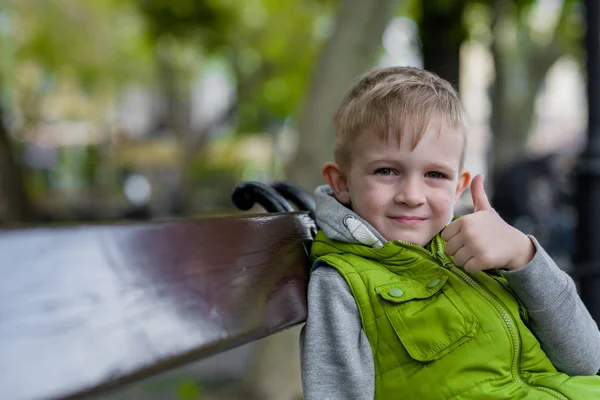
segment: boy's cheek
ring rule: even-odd
[[[454,209],[456,205],[457,199],[456,199],[452,197],[447,199],[444,203],[445,217],[446,217],[451,221],[453,217],[454,213]]]
[[[385,196],[385,188],[375,183],[371,182],[367,182],[363,185],[357,186],[355,194],[360,197],[367,203],[372,204],[376,204],[381,202],[381,198]]]

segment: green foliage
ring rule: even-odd
[[[331,0],[247,0],[243,2],[214,0],[140,0],[140,8],[147,21],[151,36],[158,42],[165,37],[190,45],[197,51],[225,60],[233,73],[237,89],[237,102],[236,111],[238,128],[241,132],[266,130],[273,124],[278,124],[296,111],[306,88],[311,68],[323,37],[319,29],[327,21],[331,8]]]
[[[195,36],[200,39],[205,48],[212,50],[224,45],[228,39],[228,30],[235,25],[236,14],[232,2],[212,0],[139,0],[139,7],[146,20],[151,37],[156,40],[164,35],[172,35],[182,39],[188,39]]]
[[[511,6],[517,7],[515,9],[523,10],[532,5],[536,3],[537,0],[508,0],[510,1],[502,0],[462,0],[469,4],[481,4],[491,6],[497,5],[503,2],[508,4],[509,2]]]
[[[312,66],[322,43],[324,26],[330,23],[330,8],[318,2],[300,1],[253,0],[246,2],[247,11],[242,11],[246,15],[252,15],[252,6],[261,11],[254,11],[254,17],[245,17],[243,26],[247,33],[231,42],[231,50],[236,56],[233,64],[239,80],[240,126],[241,131],[255,131],[273,124],[279,124],[288,116],[294,114],[298,108],[307,87]]]
[[[531,40],[535,36],[539,37],[545,34],[550,38],[546,40],[551,42],[551,46],[560,47],[560,51],[581,57],[582,43],[585,25],[583,19],[582,0],[562,0],[559,18],[552,32],[537,32],[531,23],[531,16],[535,8],[541,6],[537,0],[514,0],[510,1],[488,0],[467,0],[468,6],[467,18],[471,19],[470,24],[473,25],[472,16],[480,17],[486,15],[491,16],[495,6],[497,15],[511,20],[526,40]],[[515,47],[526,44],[522,41],[516,41]],[[492,23],[486,18],[486,23]]]
[[[10,0],[0,1],[0,113],[4,112],[9,108],[13,95],[14,85],[14,81],[13,77],[15,72],[16,66],[14,39],[14,23],[10,20],[14,9],[15,2]],[[0,123],[2,123],[2,118],[0,118]]]
[[[15,6],[13,17],[15,25],[19,27],[19,34],[16,38],[17,57],[20,62],[32,61],[50,74],[69,73],[88,88],[100,82],[111,81],[117,83],[148,78],[149,52],[148,44],[141,34],[143,28],[142,21],[130,3],[111,0],[91,0],[83,2],[76,0],[57,0],[51,1],[19,0]]]

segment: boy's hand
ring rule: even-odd
[[[475,272],[488,269],[497,268],[514,271],[522,268],[529,263],[535,254],[535,247],[532,241],[524,234],[504,221],[491,206],[486,195],[483,184],[484,179],[483,175],[477,175],[472,181],[471,190],[474,207],[474,213],[463,216],[452,222],[442,231],[441,236],[447,243],[445,249],[448,254],[453,256],[455,264],[463,267],[468,272]]]

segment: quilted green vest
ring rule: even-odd
[[[398,241],[389,242],[379,248],[330,240],[320,231],[314,241],[311,252],[315,263],[325,262],[336,269],[346,280],[356,300],[364,331],[372,348],[375,371],[375,399],[579,399],[583,400],[600,399],[600,376],[571,377],[556,370],[527,326],[527,313],[499,272],[493,270],[470,274],[455,266],[443,250],[444,242],[438,235],[425,248]]]

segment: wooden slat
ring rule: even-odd
[[[158,223],[16,230],[0,232],[0,398],[10,400],[78,397],[122,384],[259,338],[301,322],[306,318],[306,287],[309,266],[305,246],[310,243],[312,220],[304,213],[287,213]]]

